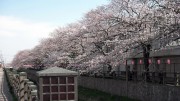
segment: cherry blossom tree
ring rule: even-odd
[[[30,58],[30,50],[22,50],[24,51],[19,51],[15,56],[11,64],[14,68],[19,68],[24,66],[22,65],[28,65],[30,62],[28,58]]]
[[[12,63],[15,66],[21,66],[24,64],[32,64],[37,68],[54,66],[65,67],[76,65],[75,68],[78,67],[82,69],[101,68],[108,64],[112,66],[123,64],[126,59],[133,53],[135,54],[138,49],[143,55],[144,69],[147,73],[146,76],[149,80],[149,66],[148,59],[151,51],[159,49],[166,46],[166,44],[170,41],[176,40],[180,38],[180,4],[179,0],[111,0],[110,4],[97,7],[97,8],[90,11],[86,14],[83,19],[75,23],[70,24],[64,27],[60,27],[56,29],[50,34],[49,38],[43,39],[34,49],[30,50],[25,50],[18,53],[15,57]],[[160,43],[159,47],[155,48],[156,43]]]

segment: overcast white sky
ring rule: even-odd
[[[106,4],[110,1],[108,0],[1,0],[0,3],[0,54],[2,54],[4,58],[5,62],[11,62],[14,56],[18,51],[26,49],[30,49],[37,45],[42,38],[44,38],[48,37],[49,33],[59,26],[63,26],[81,19],[85,13],[92,9],[94,9],[98,6],[101,5]]]

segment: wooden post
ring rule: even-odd
[[[177,73],[177,75],[176,86],[180,86],[179,83],[179,73]]]

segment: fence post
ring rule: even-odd
[[[37,90],[33,90],[32,92],[31,90],[31,95],[32,101],[37,101]]]
[[[25,72],[21,72],[19,75],[19,83],[20,81],[19,90],[19,101],[24,101],[24,79],[28,78],[27,77],[27,74]]]
[[[28,99],[30,99],[30,91],[29,86],[34,84],[32,83],[34,82],[29,81],[28,83],[27,81],[27,101],[32,101]]]
[[[37,89],[37,86],[35,85],[30,85],[28,86],[29,90],[28,88],[29,94],[29,101],[32,101],[33,96],[32,95],[32,91]],[[34,92],[33,91],[33,93],[34,93]],[[36,93],[36,95],[37,95],[37,94]]]
[[[15,74],[15,79],[14,83],[15,87],[14,86],[15,90],[14,88],[15,92],[13,93],[15,93],[17,98],[19,95],[19,74]]]
[[[16,88],[15,85],[15,78],[16,78],[15,74],[12,74],[12,82],[11,86],[13,87],[13,92],[15,93]]]
[[[7,72],[9,73],[8,76],[9,82],[12,87],[13,84],[13,74],[11,72]]]
[[[27,96],[28,90],[28,85],[29,79],[24,79],[24,101],[27,101],[28,99],[28,94]]]

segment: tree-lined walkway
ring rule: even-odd
[[[10,94],[8,86],[5,75],[4,74],[3,70],[4,69],[0,68],[0,101],[13,101],[12,98],[11,94]]]

